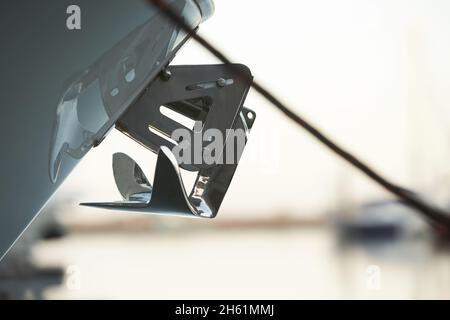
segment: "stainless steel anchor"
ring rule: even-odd
[[[241,155],[239,151],[230,153],[225,152],[227,147],[237,148],[234,142],[235,137],[229,134],[230,128],[244,133],[244,146],[257,115],[243,106],[250,84],[238,72],[244,72],[248,75],[247,79],[251,79],[250,69],[242,65],[233,65],[233,69],[223,65],[200,65],[198,66],[170,66],[146,88],[141,96],[125,113],[116,124],[117,129],[158,155],[153,184],[151,185],[141,169],[134,160],[121,152],[113,155],[113,171],[117,187],[123,197],[123,201],[113,202],[85,203],[81,205],[117,210],[196,217],[212,218],[216,216],[233,177]],[[223,161],[211,163],[183,162],[180,155],[171,151],[182,141],[174,141],[171,137],[173,131],[181,128],[189,131],[192,138],[187,145],[194,153],[195,129],[161,113],[161,105],[180,115],[201,124],[201,130],[216,129],[224,136],[224,143],[221,152]],[[191,191],[187,192],[180,173],[181,169],[198,172],[197,178]],[[201,141],[200,151],[207,149],[210,141]]]

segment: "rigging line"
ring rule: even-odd
[[[448,231],[450,230],[450,213],[421,199],[417,194],[407,189],[393,183],[352,154],[336,143],[330,138],[302,117],[295,113],[277,98],[270,91],[234,66],[229,58],[204,38],[188,25],[180,15],[172,9],[165,0],[146,0],[158,8],[174,23],[218,59],[236,72],[246,81],[250,84],[252,88],[260,94],[286,116],[304,129],[329,149],[368,177],[389,192],[397,197],[406,205],[416,210],[424,215],[434,227]]]

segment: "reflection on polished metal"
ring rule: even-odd
[[[181,124],[175,119],[162,114],[159,107],[163,106],[191,120],[202,122],[202,131],[213,128],[223,133],[225,141],[222,151],[225,158],[229,154],[223,151],[230,145],[237,148],[232,140],[236,137],[227,134],[229,129],[240,130],[245,133],[245,143],[255,120],[256,114],[243,106],[250,84],[238,76],[236,70],[222,65],[206,65],[204,66],[170,66],[163,72],[161,77],[150,84],[138,101],[120,118],[117,124],[118,129],[152,151],[158,154],[153,186],[149,182],[138,165],[127,155],[120,153],[113,155],[113,168],[116,184],[124,200],[119,202],[85,203],[81,205],[119,210],[197,217],[212,218],[216,216],[238,165],[240,154],[235,152],[232,159],[227,159],[226,164],[218,163],[208,164],[204,163],[192,164],[182,163],[170,149],[180,143],[170,138],[173,131],[180,128],[184,128],[194,135],[194,129]],[[181,177],[180,169],[199,172],[190,194],[187,193]],[[250,75],[248,68],[242,65],[234,66]],[[203,141],[203,149],[207,147],[208,141]],[[194,148],[194,143],[189,147]]]
[[[204,203],[200,202],[196,205],[187,195],[184,187],[176,159],[168,148],[163,146],[160,150],[156,166],[154,182],[152,187],[143,173],[140,167],[129,157],[121,152],[113,155],[113,168],[116,184],[125,201],[118,202],[81,204],[88,206],[120,210],[159,213],[177,215],[188,215],[209,217],[213,216],[212,210]]]

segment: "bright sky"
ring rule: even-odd
[[[449,195],[450,175],[449,155],[450,121],[450,2],[446,0],[277,0],[216,0],[216,14],[202,26],[200,32],[231,57],[233,61],[248,65],[257,80],[273,90],[280,98],[339,142],[391,178],[437,197]],[[256,215],[280,212],[295,214],[314,214],[347,200],[363,201],[383,197],[385,193],[337,159],[301,130],[292,124],[252,91],[245,104],[257,113],[257,120],[239,168],[221,210],[221,214],[235,214]],[[118,132],[112,132],[100,147],[90,152],[67,180],[58,195],[73,194],[76,201],[119,200],[112,177],[111,156],[114,151],[126,152],[137,160],[152,181],[155,156]],[[179,53],[173,64],[196,64],[217,63],[213,57],[191,40]]]

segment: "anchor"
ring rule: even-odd
[[[113,202],[82,203],[81,205],[100,208],[143,213],[171,215],[205,218],[214,218],[217,214],[231,182],[256,117],[256,113],[243,105],[249,89],[251,76],[250,70],[245,65],[235,64],[230,68],[224,65],[169,66],[161,72],[160,76],[148,85],[141,95],[120,118],[116,124],[118,130],[158,155],[153,184],[150,184],[139,165],[130,157],[122,153],[113,154],[113,171],[116,185],[124,200]],[[186,161],[186,152],[193,155],[197,150],[210,152],[211,139],[202,139],[199,146],[195,144],[198,127],[183,119],[200,125],[201,131],[215,130],[224,137],[222,146],[215,150],[215,161],[206,161],[201,157],[202,161]],[[181,169],[198,173],[192,190],[188,193],[182,180]],[[173,133],[177,130],[187,131],[187,139],[173,140]],[[235,143],[240,136],[243,143]],[[248,76],[242,78],[242,71]],[[232,134],[239,131],[240,135]]]

